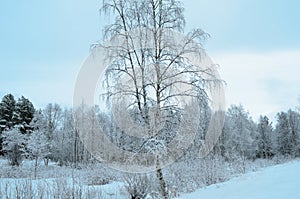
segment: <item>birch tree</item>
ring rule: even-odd
[[[62,111],[61,107],[57,104],[53,104],[49,103],[43,111],[43,118],[45,121],[46,126],[45,133],[47,140],[49,143],[53,142],[53,136],[55,132],[56,131],[57,131],[61,123]],[[51,157],[46,156],[45,159],[45,165],[48,165],[49,159]],[[50,147],[49,150],[52,150],[50,145],[47,146]]]
[[[106,46],[108,53],[108,59],[113,60],[106,70],[104,85],[106,92],[102,95],[106,97],[109,103],[119,114],[114,117],[127,133],[133,136],[141,138],[140,146],[132,151],[153,154],[156,174],[159,182],[162,198],[169,198],[166,183],[163,176],[162,165],[164,160],[158,152],[164,150],[171,139],[175,136],[172,132],[179,128],[178,123],[181,122],[185,124],[185,132],[196,131],[193,124],[185,118],[193,119],[190,113],[190,117],[186,117],[192,110],[197,108],[198,101],[209,98],[205,90],[207,83],[217,81],[210,67],[201,68],[186,56],[192,53],[202,58],[204,52],[201,43],[209,36],[202,29],[195,29],[188,34],[184,34],[185,21],[182,2],[175,0],[104,0],[101,9],[102,13],[113,16],[115,20],[103,29],[105,38],[121,38],[125,42],[118,45]],[[194,103],[188,105],[180,103],[187,98],[191,99]],[[186,36],[180,38],[180,42],[176,41],[178,37],[174,31]],[[94,46],[95,50],[100,44]],[[186,136],[192,136],[187,133]]]
[[[48,142],[47,141],[47,137],[46,137],[44,132],[36,130],[32,132],[29,139],[27,143],[29,154],[30,157],[34,158],[35,161],[34,174],[35,179],[37,174],[38,162],[41,157],[42,159],[49,155],[50,155],[49,147],[50,143]]]

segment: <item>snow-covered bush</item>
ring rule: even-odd
[[[186,192],[191,192],[197,189],[197,188],[206,186],[215,183],[224,181],[229,178],[230,172],[228,163],[226,163],[224,158],[217,155],[213,156],[212,154],[205,158],[196,158],[192,160],[183,161],[179,161],[165,168],[166,177],[168,184],[170,195],[174,197],[177,197],[179,193]]]
[[[97,176],[93,176],[90,180],[88,184],[89,185],[105,185],[110,183],[110,180],[108,178],[104,178]]]
[[[3,151],[6,155],[9,160],[10,164],[14,166],[18,166],[20,165],[25,154],[25,150],[26,136],[21,133],[18,126],[16,126],[13,128],[3,132],[2,136],[3,140]]]
[[[204,185],[209,185],[214,184],[219,182],[223,182],[226,178],[226,164],[224,158],[223,158],[220,156],[209,156],[201,160],[200,172],[204,175],[202,175],[202,181],[206,184]]]
[[[126,191],[129,193],[130,199],[144,199],[155,198],[159,196],[158,191],[155,185],[154,180],[151,176],[149,173],[149,175],[145,174],[129,174],[125,176],[124,177]]]
[[[13,180],[1,183],[2,186],[0,190],[0,198],[9,198],[30,199],[34,198],[47,199],[64,199],[68,198],[77,199],[91,199],[106,198],[108,197],[103,197],[103,193],[101,189],[89,186],[84,186],[81,184],[75,184],[65,179],[47,180],[43,180],[35,181],[28,179],[22,179],[18,180]]]

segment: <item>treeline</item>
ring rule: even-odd
[[[233,105],[228,110],[226,114],[225,125],[224,124],[223,132],[215,149],[224,157],[229,160],[236,157],[241,156],[251,159],[262,158],[271,158],[276,155],[290,156],[292,158],[300,156],[300,113],[296,110],[289,110],[286,112],[281,112],[277,114],[277,119],[276,124],[272,124],[267,116],[260,116],[259,120],[256,124],[253,120],[241,105],[237,106]]]
[[[46,165],[48,165],[48,160],[58,161],[61,165],[65,164],[83,162],[88,162],[90,156],[81,143],[75,127],[75,121],[73,117],[72,110],[67,108],[63,110],[58,104],[49,104],[43,109],[35,109],[32,103],[23,96],[17,102],[12,94],[8,94],[3,97],[0,103],[0,148],[1,154],[8,158],[11,165],[19,166],[23,159],[26,158],[35,159],[37,165],[38,159],[44,159]]]
[[[36,165],[39,159],[44,159],[46,166],[49,160],[59,162],[60,165],[72,165],[77,167],[79,163],[87,163],[94,161],[92,156],[85,148],[81,141],[79,131],[84,129],[85,134],[95,133],[100,127],[115,145],[125,150],[133,151],[140,143],[138,139],[129,136],[115,125],[110,116],[101,112],[98,107],[88,107],[83,104],[75,110],[68,108],[63,109],[57,104],[49,104],[43,109],[36,110],[30,101],[24,97],[22,97],[16,101],[13,95],[9,94],[2,98],[0,105],[0,130],[1,138],[0,142],[1,154],[7,157],[12,165],[20,165],[23,158],[36,159]],[[221,156],[227,161],[232,161],[245,158],[247,159],[270,158],[281,155],[293,157],[300,157],[300,113],[296,110],[289,110],[286,112],[281,112],[277,114],[277,122],[274,126],[266,116],[261,116],[258,123],[254,122],[247,111],[241,106],[233,105],[228,109],[222,135],[214,149],[212,154]],[[202,111],[200,121],[200,126],[195,140],[183,158],[191,159],[199,154],[199,148],[204,137],[210,118],[210,111],[206,106],[206,111]],[[171,123],[163,130],[167,132],[174,132],[176,125],[172,127]],[[115,157],[112,153],[104,159],[113,161]]]

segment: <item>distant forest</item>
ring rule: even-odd
[[[20,165],[23,159],[44,159],[46,165],[49,160],[58,162],[61,165],[76,165],[80,163],[87,163],[93,161],[93,157],[85,148],[79,138],[78,131],[76,127],[78,122],[84,122],[87,127],[97,123],[106,133],[116,145],[124,149],[133,151],[139,142],[129,137],[114,124],[109,115],[103,113],[99,107],[88,107],[84,105],[75,111],[83,116],[79,119],[74,117],[74,110],[67,108],[64,109],[57,104],[50,103],[43,109],[35,109],[31,101],[23,96],[16,100],[12,94],[7,94],[2,99],[0,106],[0,133],[1,137],[0,144],[1,155],[6,157],[9,161],[11,165]],[[244,158],[253,160],[259,158],[271,158],[275,156],[288,156],[292,158],[300,156],[300,115],[299,110],[292,109],[278,113],[276,124],[272,124],[267,116],[260,116],[259,121],[254,122],[242,105],[232,105],[227,111],[222,134],[218,142],[211,153],[222,157],[227,161],[233,161],[236,159]],[[200,127],[195,140],[182,159],[191,159],[198,155],[199,149],[210,119],[210,112],[209,107],[204,107],[200,120]],[[113,154],[109,159],[114,160]]]

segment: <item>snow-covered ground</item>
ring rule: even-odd
[[[26,199],[33,198],[55,198],[59,199],[70,198],[99,199],[97,198],[110,199],[125,199],[129,197],[124,187],[124,183],[115,181],[109,181],[109,184],[104,183],[103,185],[99,184],[102,178],[105,179],[106,175],[102,172],[106,172],[102,167],[98,168],[97,165],[89,169],[75,169],[68,167],[62,167],[53,162],[49,162],[49,166],[45,166],[42,161],[39,163],[38,174],[38,178],[34,179],[33,175],[34,167],[34,161],[30,160],[23,161],[22,165],[19,167],[11,167],[6,159],[0,158],[0,199],[5,198],[11,199],[16,198]],[[98,177],[100,181],[97,181]]]
[[[194,192],[189,194],[182,194],[178,199],[197,199],[201,198],[218,199],[289,199],[300,199],[300,161],[294,161],[281,165],[277,165],[262,169],[256,172],[250,173],[244,175],[230,180],[226,182],[209,186],[205,188],[201,188]]]
[[[300,160],[279,165],[267,167],[254,172],[241,175],[226,182],[212,185],[204,188],[199,189],[192,193],[187,194],[183,194],[176,199],[197,199],[201,198],[218,199],[285,199],[289,198],[294,199],[300,199]],[[64,198],[73,194],[77,195],[83,198],[125,199],[130,198],[122,182],[110,181],[110,184],[101,185],[97,184],[87,185],[94,181],[83,182],[78,176],[82,175],[89,178],[89,175],[85,175],[84,170],[74,170],[50,164],[52,165],[48,167],[40,167],[43,173],[48,170],[53,170],[46,175],[36,180],[26,177],[21,178],[5,177],[0,178],[0,198],[16,198],[16,189],[22,198],[38,198],[42,195],[46,198]],[[22,169],[28,169],[32,167],[32,162],[28,161],[22,164]],[[5,171],[10,168],[5,161],[0,159],[0,164]],[[18,168],[14,168],[17,175],[20,174]],[[65,176],[58,177],[58,175],[67,172]],[[99,171],[92,172],[93,178]],[[14,176],[15,172],[11,172],[10,176]],[[57,175],[52,174],[55,170]],[[99,173],[102,177],[103,171]],[[74,175],[74,178],[69,177]]]

